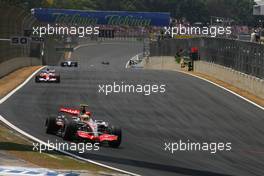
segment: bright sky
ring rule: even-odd
[[[264,4],[264,0],[255,0],[256,3],[260,5],[260,4]]]

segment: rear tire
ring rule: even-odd
[[[122,139],[122,131],[120,127],[117,127],[111,126],[109,129],[110,134],[118,136],[118,139],[115,141],[109,141],[108,143],[110,147],[114,148],[118,148],[120,146]]]
[[[59,127],[56,123],[56,117],[48,117],[46,120],[45,127],[46,125],[46,133],[49,134],[56,134],[59,128]]]
[[[75,121],[67,119],[65,119],[64,128],[62,135],[63,139],[66,140],[70,141],[74,140],[76,133],[78,128],[76,123],[75,122]]]
[[[56,80],[57,78],[56,83],[60,83],[60,76],[58,76],[60,75],[56,76]]]
[[[35,78],[35,82],[38,83],[40,82],[39,77],[40,76],[36,76]]]

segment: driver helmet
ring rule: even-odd
[[[88,105],[85,105],[81,104],[80,107],[80,113],[82,114],[86,114],[87,110],[86,112],[86,107],[87,109]]]
[[[80,119],[83,121],[88,121],[90,118],[90,116],[86,114],[82,114],[81,116],[80,114]]]

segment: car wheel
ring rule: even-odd
[[[56,134],[59,128],[59,127],[56,123],[56,117],[51,117],[47,118],[45,123],[46,131],[47,134]]]
[[[60,83],[60,76],[58,76],[57,75],[56,80],[57,78],[56,83]]]
[[[37,83],[41,82],[39,80],[39,76],[36,76],[35,78],[35,82]]]
[[[122,133],[121,128],[117,127],[111,126],[109,129],[110,134],[118,136],[118,139],[115,141],[109,141],[108,143],[110,147],[114,148],[118,148],[120,146],[122,138]]]
[[[77,123],[76,125],[75,121],[67,119],[65,119],[64,128],[62,134],[63,139],[66,140],[70,141],[74,140],[75,136],[76,133],[78,128],[77,127]]]

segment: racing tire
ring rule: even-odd
[[[69,141],[73,141],[75,139],[75,135],[77,131],[78,127],[76,122],[72,120],[66,119],[65,118],[64,128],[62,134],[62,138],[65,140]]]
[[[56,117],[48,117],[46,120],[45,125],[46,129],[46,133],[49,134],[56,134],[59,128],[59,127],[56,123]]]
[[[56,79],[56,83],[60,83],[60,76],[57,76]]]
[[[78,67],[78,63],[76,62],[74,65],[74,67]]]
[[[39,77],[40,76],[36,76],[35,78],[35,82],[38,83],[40,82]]]
[[[114,148],[118,148],[120,146],[122,139],[122,131],[120,127],[111,126],[109,129],[110,134],[118,136],[118,139],[115,141],[109,141],[108,143],[110,147]]]

